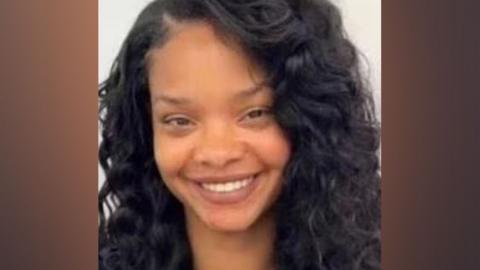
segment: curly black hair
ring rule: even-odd
[[[99,152],[99,160],[107,178],[99,193],[99,269],[112,270],[137,269],[192,269],[192,255],[186,231],[182,205],[164,185],[154,160],[153,133],[151,123],[151,107],[147,78],[147,54],[151,49],[161,47],[169,36],[169,23],[174,22],[200,21],[209,22],[223,37],[235,40],[266,70],[274,97],[273,114],[292,145],[292,153],[284,172],[282,191],[275,205],[276,236],[275,243],[275,262],[278,270],[313,269],[380,269],[380,180],[378,150],[380,142],[379,123],[375,115],[371,93],[360,73],[359,54],[345,34],[339,9],[327,0],[158,0],[150,3],[140,14],[126,38],[107,78],[99,87],[102,140]]]

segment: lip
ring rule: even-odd
[[[246,186],[240,189],[234,191],[228,192],[217,192],[211,191],[201,187],[201,183],[206,183],[204,182],[196,182],[192,183],[194,188],[195,192],[199,194],[203,199],[212,204],[220,205],[237,204],[242,202],[246,200],[256,189],[259,184],[259,177],[260,173],[256,173],[258,174],[253,174],[253,180]],[[235,180],[242,179],[244,178],[228,178],[227,181],[230,180],[230,181]],[[245,178],[252,176],[252,174],[241,176]],[[218,178],[217,180],[223,180],[224,183],[226,178]],[[215,182],[208,178],[210,183]],[[223,182],[221,181],[214,181],[217,182]]]
[[[190,180],[197,183],[218,183],[235,181],[245,179],[250,177],[253,175],[254,177],[258,175],[260,173],[256,172],[258,173],[250,173],[234,174],[226,176],[221,176],[217,175],[196,177],[186,177]]]

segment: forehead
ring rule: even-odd
[[[149,67],[148,72],[150,91],[154,94],[159,91],[174,91],[197,92],[204,89],[246,89],[263,81],[264,77],[263,71],[244,51],[240,46],[219,36],[209,24],[198,22],[175,25],[171,30],[168,40],[162,47],[153,49],[148,56]]]

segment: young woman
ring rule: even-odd
[[[338,9],[327,0],[256,0],[238,1],[216,0],[159,0],[151,3],[141,13],[127,37],[107,79],[100,87],[102,135],[100,161],[107,178],[99,194],[100,234],[99,258],[100,269],[190,269],[203,270],[338,269],[379,269],[380,254],[379,169],[378,161],[379,131],[369,92],[359,75],[357,53],[344,34]]]

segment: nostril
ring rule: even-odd
[[[219,143],[214,144],[216,145],[211,144],[207,145],[203,144],[195,149],[194,160],[198,163],[202,165],[206,165],[216,167],[222,167],[234,162],[241,160],[245,154],[245,147],[240,143],[233,143],[229,144]]]
[[[228,164],[241,159],[241,156],[238,151],[213,150],[209,150],[207,151],[203,150],[203,151],[197,153],[195,159],[198,163],[200,163],[204,165],[212,165],[217,167],[220,166],[224,166]]]

